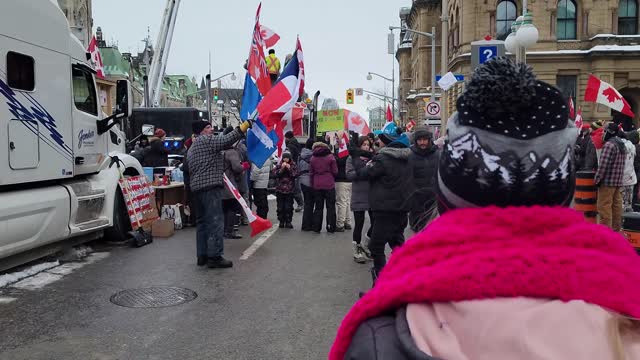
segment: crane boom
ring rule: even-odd
[[[157,48],[154,54],[149,73],[149,84],[150,100],[151,104],[144,104],[145,107],[154,106],[158,106],[162,90],[162,84],[166,68],[166,65],[170,51],[176,21],[181,0],[167,0],[162,22],[158,35],[158,39],[156,45]]]

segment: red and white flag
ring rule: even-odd
[[[349,152],[348,148],[349,142],[349,137],[348,132],[344,131],[342,134],[342,136],[339,140],[339,149],[338,156],[339,158],[343,158],[349,156]]]
[[[581,107],[580,107],[577,113],[575,120],[575,125],[579,132],[582,127],[583,123],[582,112]]]
[[[260,118],[267,127],[275,126],[281,122],[284,115],[290,111],[304,91],[304,69],[303,52],[299,38],[292,58],[286,66],[280,76],[279,80],[271,90],[266,95],[258,105],[257,109]]]
[[[569,100],[569,104],[570,118],[573,119],[574,119],[575,115],[575,107],[574,102],[571,96],[570,96]]]
[[[585,93],[585,97],[584,100],[588,102],[595,102],[606,106],[634,118],[634,114],[629,104],[616,89],[609,84],[592,75],[590,75]]]
[[[93,36],[87,50],[91,56],[91,61],[98,77],[103,79],[105,78],[103,68],[103,64],[97,43],[96,37]]]
[[[359,114],[355,112],[344,109],[344,128],[350,131],[353,131],[363,136],[367,135],[371,132],[369,128],[365,119]]]
[[[392,122],[393,120],[393,116],[390,105],[389,104],[387,110],[386,114],[386,118],[387,122]]]
[[[260,25],[261,35],[263,39],[264,43],[267,48],[271,48],[280,40],[280,36],[272,30],[264,25]]]
[[[261,31],[259,20],[261,8],[261,2],[256,12],[256,18],[248,62],[247,67],[248,72],[256,84],[261,95],[264,96],[268,93],[271,87],[271,81],[268,72],[264,52],[264,42]]]
[[[282,120],[284,124],[284,132],[292,131],[295,136],[303,136],[303,127],[302,122],[304,115],[304,111],[307,106],[302,102],[296,102],[293,108],[283,116]]]
[[[414,128],[416,125],[415,121],[413,120],[411,120],[406,126],[406,130],[409,132],[411,132]]]
[[[234,185],[230,181],[226,174],[223,174],[223,179],[225,184],[236,200],[238,201],[247,217],[251,228],[251,237],[253,237],[268,229],[272,227],[272,223],[268,219],[264,219],[259,217],[253,213],[240,193]]]

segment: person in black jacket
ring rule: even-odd
[[[400,136],[382,133],[379,137],[379,144],[381,148],[368,165],[367,174],[370,180],[369,204],[374,216],[374,221],[369,249],[374,262],[372,270],[373,283],[386,263],[385,248],[387,244],[393,249],[400,246],[404,243],[404,230],[408,223],[407,214],[411,208],[411,195],[413,191],[413,170],[409,164],[409,158],[411,151],[408,147],[408,139],[405,133]]]
[[[338,170],[338,172],[335,178],[336,184],[336,232],[343,232],[346,230],[351,230],[350,202],[352,194],[352,184],[350,179],[348,179],[346,172],[348,157],[340,157],[338,153],[339,150],[336,148],[334,155],[336,159]]]
[[[155,130],[154,137],[149,138],[149,146],[145,148],[143,154],[143,158],[142,165],[145,167],[168,167],[168,158],[169,150],[164,147],[164,140],[166,137],[166,132],[162,129],[159,128]]]
[[[576,166],[576,170],[594,171],[597,167],[598,164],[597,161],[596,149],[591,138],[591,133],[589,125],[584,125],[581,130],[575,146]]]
[[[426,225],[428,219],[431,218],[432,211],[436,209],[434,189],[439,155],[437,147],[433,143],[433,134],[425,127],[419,127],[414,131],[413,138],[413,144],[411,148],[410,162],[414,173],[414,179],[415,191],[412,197],[412,204],[409,216],[409,222],[411,229],[415,232],[421,231]]]
[[[298,163],[303,146],[298,141],[295,137],[293,131],[287,131],[285,134],[285,144],[287,149],[292,157],[293,163],[297,164]],[[296,181],[293,195],[294,199],[298,206],[295,208],[295,212],[302,212],[304,205],[304,200],[299,179],[296,179]]]
[[[197,206],[195,206],[195,200],[192,193],[190,185],[190,173],[187,159],[188,150],[184,156],[181,168],[183,172],[185,191],[185,209],[189,208],[188,222],[188,226],[193,226],[197,217]],[[210,135],[213,130],[209,122],[200,120],[192,122],[193,140],[202,135]]]

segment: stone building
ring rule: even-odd
[[[371,131],[381,130],[386,122],[386,111],[384,107],[379,106],[369,110],[369,126]]]
[[[64,13],[69,23],[71,31],[83,44],[87,48],[92,36],[93,17],[92,19],[92,0],[57,0],[59,6]]]
[[[640,36],[638,30],[638,0],[528,0],[528,9],[539,32],[539,41],[527,50],[527,63],[532,65],[539,79],[557,85],[566,96],[573,95],[578,106],[582,106],[585,120],[614,119],[627,125],[638,124],[638,117],[631,119],[605,107],[582,101],[590,73],[617,88],[628,101],[636,114],[640,108]],[[522,0],[447,0],[446,4],[449,10],[448,69],[441,71],[439,52],[436,67],[439,74],[451,71],[469,78],[471,74],[471,42],[482,39],[487,35],[504,40],[510,31],[510,25],[522,11]],[[422,100],[430,83],[431,74],[429,38],[403,33],[396,57],[400,64],[400,107],[407,110],[407,118],[414,117],[421,120],[424,115]],[[400,18],[409,28],[430,33],[432,26],[436,26],[438,34],[441,30],[441,0],[413,0],[411,8],[403,8],[400,12]],[[447,92],[449,115],[454,109],[455,100],[463,90],[465,83],[461,82]]]

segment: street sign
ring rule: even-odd
[[[363,88],[356,88],[355,91],[356,96],[363,96]]]
[[[478,41],[471,42],[471,50],[472,70],[476,68],[477,66],[486,62],[496,57],[503,56],[505,55],[505,50],[504,41],[498,40],[482,40]]]
[[[460,81],[464,81],[464,75],[462,74],[454,74],[456,80]],[[440,80],[442,77],[442,75],[436,75],[436,82]]]
[[[498,52],[498,47],[496,46],[483,46],[479,47],[479,64],[482,64],[497,56]]]
[[[425,107],[425,112],[427,117],[430,118],[438,118],[440,117],[441,107],[439,102],[438,102],[433,101],[428,103]]]
[[[394,33],[392,32],[391,31],[388,35],[388,54],[392,54],[391,55],[395,54],[395,42]]]
[[[425,121],[425,125],[430,126],[441,126],[442,122],[441,123],[441,119],[437,118],[439,119],[428,119]]]

